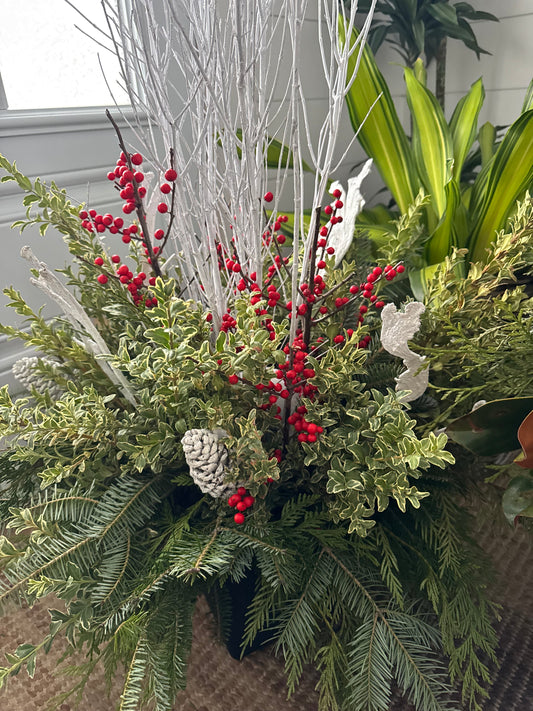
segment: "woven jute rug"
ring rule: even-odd
[[[207,604],[200,600],[196,615],[193,648],[189,665],[189,681],[187,689],[178,696],[174,711],[229,711],[237,708],[244,711],[317,711],[316,674],[311,670],[305,673],[301,685],[288,701],[282,663],[272,655],[268,648],[257,651],[240,661],[234,660],[217,638]],[[502,618],[498,626],[500,641],[498,652],[500,667],[492,669],[493,682],[488,699],[483,702],[483,711],[527,711],[533,708],[533,561],[530,536],[519,530],[509,532],[504,536],[487,536],[483,543],[500,574],[494,586],[494,596],[502,605]],[[0,694],[0,711],[46,711],[48,699],[74,685],[76,680],[55,672],[63,648],[59,645],[39,660],[34,678],[30,680],[24,672],[9,680],[7,690]],[[48,631],[49,618],[45,601],[41,601],[31,609],[21,609],[0,621],[0,653],[13,650],[22,642],[38,642]],[[114,711],[121,697],[119,681],[107,692],[102,670],[97,670],[87,687],[78,711]],[[411,711],[411,706],[396,693],[390,711]],[[60,707],[60,711],[72,711],[74,703],[67,699]]]

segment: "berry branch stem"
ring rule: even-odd
[[[157,256],[154,252],[150,237],[148,231],[146,220],[146,215],[142,201],[135,181],[132,182],[135,200],[135,207],[142,233],[144,237],[144,242],[149,255],[151,265],[157,277],[161,277],[162,273]],[[133,173],[135,169],[132,163],[130,154],[126,146],[120,129],[107,108],[106,115],[113,127],[115,131],[121,151],[124,153],[129,168]]]
[[[312,285],[314,281],[316,266],[316,258],[318,238],[319,237],[320,223],[321,207],[319,206],[315,208],[315,227],[311,246],[309,268],[309,276],[308,281],[309,285]],[[304,316],[303,340],[306,346],[309,344],[311,331],[312,310],[310,307]]]

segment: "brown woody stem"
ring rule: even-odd
[[[134,192],[135,202],[135,207],[140,226],[144,237],[144,243],[146,246],[152,267],[156,275],[161,277],[162,273],[157,256],[154,253],[146,222],[146,215],[141,197],[140,197],[136,181],[133,179],[132,184]],[[116,133],[120,148],[125,155],[129,170],[134,173],[136,170],[132,163],[130,154],[126,147],[125,143],[120,130],[116,122],[107,108],[106,115],[110,121]]]

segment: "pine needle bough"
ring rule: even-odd
[[[2,684],[24,667],[33,676],[37,658],[61,635],[88,660],[77,667],[76,683],[55,702],[79,696],[99,660],[111,679],[125,667],[121,711],[147,708],[169,711],[186,678],[195,603],[201,594],[224,603],[228,586],[256,572],[255,594],[246,614],[242,651],[264,632],[284,659],[290,693],[310,662],[319,669],[319,709],[387,710],[394,680],[420,711],[456,709],[448,679],[462,682],[463,698],[475,709],[489,679],[484,660],[495,648],[491,606],[484,597],[483,559],[469,538],[444,434],[420,436],[405,393],[394,389],[399,362],[380,348],[381,315],[392,282],[406,272],[402,261],[369,265],[345,260],[336,265],[335,242],[343,223],[342,190],[325,193],[337,164],[333,157],[343,99],[353,78],[347,73],[353,48],[337,40],[339,3],[319,2],[320,47],[329,95],[322,130],[313,147],[299,73],[305,2],[229,1],[227,17],[218,17],[211,2],[164,1],[161,18],[152,17],[152,3],[136,0],[128,14],[106,1],[109,31],[139,123],[134,126],[134,146],[116,130],[122,154],[108,176],[119,188],[126,218],[99,214],[95,207],[74,205],[58,187],[30,180],[2,156],[3,180],[14,180],[26,194],[27,215],[16,226],[58,230],[66,240],[74,261],[57,276],[26,249],[34,281],[66,314],[50,323],[34,312],[15,289],[6,289],[11,305],[26,322],[25,328],[1,327],[1,332],[34,348],[38,361],[24,364],[30,394],[14,398],[5,387],[0,391],[1,453],[0,607],[55,595],[65,606],[51,611],[50,633],[40,643],[19,645],[0,672]],[[271,93],[280,69],[274,38],[287,49],[291,73],[280,107]],[[295,220],[290,241],[283,233],[284,215],[278,203],[292,180]],[[171,82],[166,75],[176,63],[182,70],[182,84]],[[315,177],[307,195],[304,174],[309,167]],[[125,258],[114,254],[120,241],[129,251]],[[342,22],[352,27],[355,9]]]

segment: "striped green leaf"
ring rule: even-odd
[[[522,108],[522,113],[523,113],[533,108],[533,79],[529,85],[525,96],[524,101]]]
[[[425,188],[431,196],[434,207],[439,219],[443,216],[446,208],[446,185],[451,178],[451,170],[453,162],[453,147],[450,132],[441,108],[434,95],[425,88],[416,78],[412,70],[406,68],[404,72],[407,91],[407,99],[413,119],[413,150],[418,170],[422,178]]]
[[[497,135],[496,128],[489,122],[485,122],[479,130],[478,138],[481,154],[481,162],[482,168],[485,168],[492,159],[494,155]]]
[[[478,117],[485,97],[484,87],[481,78],[472,85],[470,91],[458,103],[453,113],[449,126],[452,138],[453,148],[453,177],[459,182],[463,165],[467,155],[476,137]]]
[[[512,124],[499,147],[490,165],[490,169],[482,190],[474,190],[472,195],[471,210],[473,214],[473,226],[468,245],[471,261],[482,261],[486,256],[486,250],[494,239],[497,231],[504,227],[507,218],[513,209],[518,198],[524,191],[533,187],[533,109],[524,113]]]
[[[451,252],[453,246],[459,246],[459,239],[455,229],[455,223],[456,213],[461,203],[461,194],[458,182],[452,179],[445,185],[445,195],[446,205],[445,210],[438,224],[426,246],[425,255],[426,261],[429,265],[438,263],[444,260]]]
[[[359,46],[354,52],[350,60],[348,73],[349,77],[355,70],[359,57],[360,61],[357,76],[347,96],[347,105],[352,126],[358,133],[358,140],[369,157],[373,158],[375,165],[393,196],[401,211],[405,212],[414,200],[419,190],[419,183],[408,139],[401,125],[388,87],[369,48]],[[340,41],[346,41],[344,24],[341,19],[339,26]],[[350,39],[351,47],[358,40],[355,30]]]

